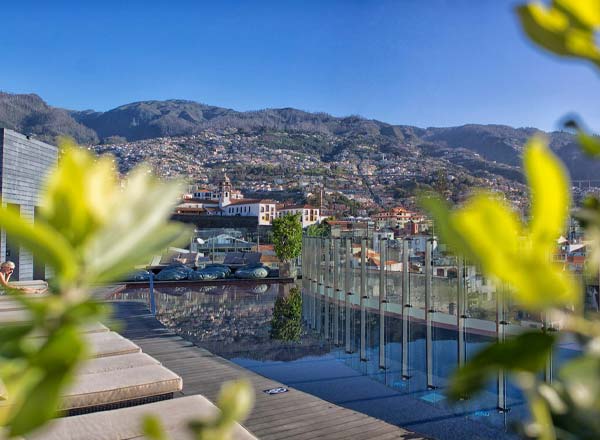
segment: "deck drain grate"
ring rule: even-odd
[[[278,388],[274,388],[265,390],[262,391],[266,394],[272,395],[279,394],[283,393],[288,392],[288,389],[284,387],[276,387]]]

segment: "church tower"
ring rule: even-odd
[[[219,185],[220,194],[219,201],[219,207],[224,207],[230,204],[232,188],[230,179],[225,173],[223,179]]]

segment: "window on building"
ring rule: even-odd
[[[260,210],[261,213],[264,212],[264,206],[262,206],[261,205]]]

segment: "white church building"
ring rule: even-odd
[[[242,216],[258,217],[258,225],[271,225],[274,218],[290,213],[300,213],[303,227],[320,222],[320,209],[308,205],[296,206],[285,206],[272,199],[246,199],[241,192],[233,189],[230,179],[225,175],[219,185],[218,191],[196,190],[184,196],[184,201],[176,209],[176,214],[203,215]]]

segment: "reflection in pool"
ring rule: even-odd
[[[452,406],[447,403],[443,391],[449,376],[458,363],[457,330],[439,325],[430,328],[431,342],[429,350],[426,343],[428,332],[424,321],[417,319],[404,323],[400,316],[387,310],[381,319],[378,310],[344,306],[324,297],[315,297],[303,292],[295,301],[290,285],[250,286],[229,285],[156,289],[157,317],[166,325],[193,342],[250,370],[329,401],[439,439],[516,438],[511,432],[511,424],[526,416],[526,407],[519,391],[508,382],[501,381],[506,411],[498,411],[499,382],[493,380],[481,395]],[[465,336],[466,356],[471,356],[493,338],[489,334],[467,332]],[[148,289],[122,291],[120,299],[147,301]],[[559,362],[574,355],[575,347],[564,343],[554,355],[554,361]],[[296,306],[301,307],[301,325],[294,319]],[[361,318],[365,330],[361,339]]]

